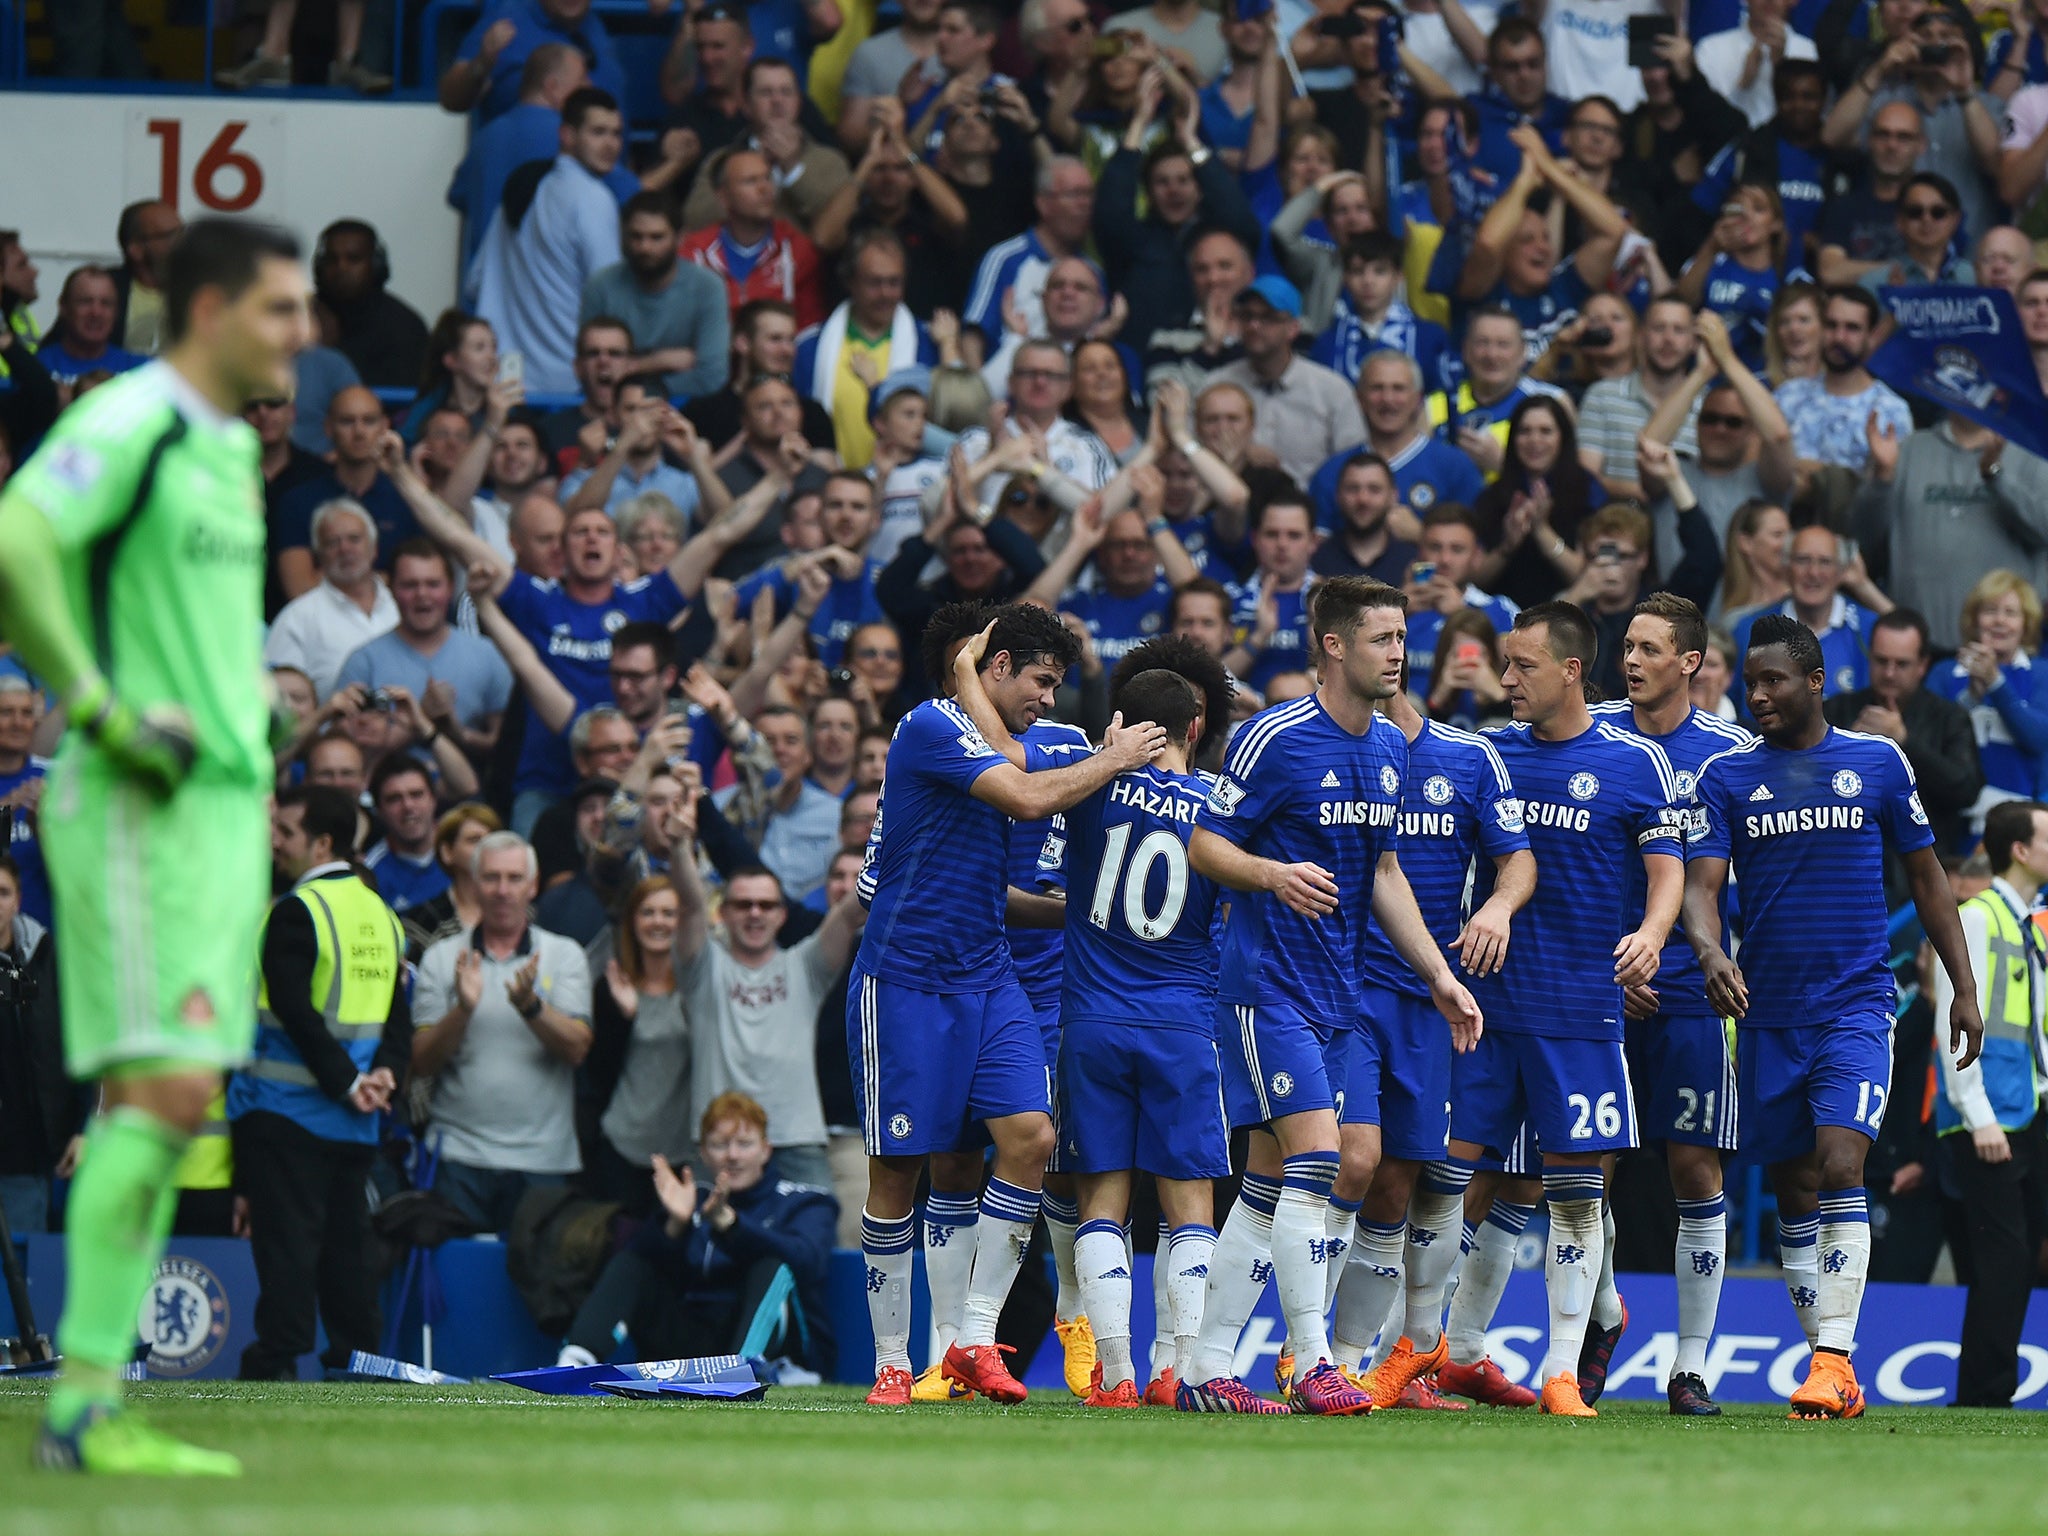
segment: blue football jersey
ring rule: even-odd
[[[1007,883],[1022,890],[1064,889],[1063,860],[1067,834],[1065,813],[1041,821],[1011,823],[1008,842]],[[1019,980],[1036,1008],[1045,1013],[1058,998],[1061,984],[1063,935],[1061,929],[1008,929],[1009,944]],[[1094,750],[1081,728],[1052,720],[1038,720],[1020,736],[1033,770],[1070,765],[1089,755]]]
[[[1197,823],[1254,855],[1286,863],[1313,862],[1331,874],[1341,895],[1336,911],[1311,922],[1266,892],[1223,892],[1219,996],[1232,1002],[1292,1005],[1314,1024],[1348,1028],[1356,1015],[1366,921],[1378,857],[1398,847],[1397,821],[1408,745],[1398,727],[1376,713],[1367,731],[1356,737],[1333,721],[1315,694],[1264,710],[1240,727]]]
[[[1134,596],[1120,596],[1104,588],[1072,590],[1061,599],[1061,610],[1075,614],[1085,623],[1103,667],[1113,669],[1132,649],[1164,632],[1173,593],[1172,587],[1161,575],[1144,591]]]
[[[1190,868],[1185,849],[1210,789],[1198,776],[1148,767],[1124,773],[1066,814],[1065,862],[1069,889],[1061,1018],[1202,1027],[1212,1025],[1216,992],[1216,946],[1210,930],[1217,886]]]
[[[1284,672],[1308,670],[1311,633],[1308,606],[1310,587],[1307,582],[1299,590],[1275,594],[1276,628],[1268,645],[1253,657],[1248,683],[1256,690],[1264,691],[1274,677]],[[1240,641],[1247,639],[1257,626],[1261,578],[1256,574],[1241,587],[1233,588],[1231,623]]]
[[[1600,719],[1586,732],[1564,742],[1541,741],[1525,723],[1482,732],[1500,752],[1522,804],[1524,825],[1539,868],[1535,894],[1517,917],[1514,939],[1501,974],[1473,980],[1490,1028],[1515,1033],[1620,1041],[1623,1037],[1622,988],[1613,980],[1615,945],[1636,926],[1629,909],[1630,874],[1646,852],[1684,859],[1684,810],[1676,804],[1676,776],[1660,747]],[[1475,885],[1475,904],[1492,894],[1494,867],[1482,862]]]
[[[1886,738],[1831,727],[1817,745],[1804,751],[1780,748],[1759,739],[1707,760],[1696,778],[1692,856],[1729,859],[1739,885],[1745,935],[1737,956],[1750,992],[1749,1027],[1795,1027],[1864,1012],[1895,1012],[1898,990],[1891,970],[1883,873],[1885,847],[1905,854],[1934,842],[1910,764],[1898,746]]]
[[[881,799],[856,888],[870,912],[858,958],[867,975],[934,993],[989,991],[1014,974],[1005,921],[1011,822],[1001,811],[972,797],[970,788],[980,775],[1003,761],[956,702],[930,699],[916,706],[899,721],[888,753]]]
[[[1695,707],[1682,725],[1669,735],[1649,736],[1637,728],[1632,705],[1625,699],[1592,706],[1591,713],[1598,719],[1655,742],[1664,752],[1674,771],[1677,804],[1687,811],[1690,826],[1693,791],[1698,770],[1711,757],[1754,739],[1751,732]],[[1662,954],[1659,973],[1652,985],[1666,1011],[1695,1015],[1714,1011],[1706,1001],[1703,974],[1679,923],[1675,924]],[[1638,861],[1630,870],[1629,924],[1640,925],[1647,897],[1647,881]],[[1724,899],[1724,944],[1726,911]]]
[[[1460,962],[1448,947],[1462,929],[1469,876],[1475,848],[1489,861],[1529,847],[1520,804],[1504,761],[1486,738],[1430,721],[1409,748],[1399,819],[1400,865],[1409,882],[1424,922],[1455,970]],[[1426,997],[1429,990],[1376,923],[1369,919],[1363,974],[1366,984]]]

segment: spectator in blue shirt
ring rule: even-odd
[[[1981,578],[1964,602],[1961,621],[1963,644],[1950,664],[1937,666],[1927,678],[1928,689],[1962,705],[1971,715],[1989,799],[2038,798],[2048,786],[2048,667],[2039,653],[2043,616],[2042,601],[2025,575],[1999,568]]]
[[[338,498],[350,498],[364,506],[375,524],[379,559],[388,563],[394,550],[420,533],[419,525],[395,483],[380,467],[379,446],[388,424],[377,395],[364,386],[353,386],[337,393],[328,406],[327,429],[334,446],[333,463],[325,472],[302,482],[282,498],[269,531],[270,548],[286,601],[298,597],[318,583],[310,538],[312,515],[321,505]]]
[[[118,310],[115,279],[105,268],[87,265],[76,268],[66,278],[58,302],[58,323],[37,348],[37,358],[57,383],[72,384],[89,371],[101,370],[116,374],[138,367],[149,359],[111,344]]]
[[[437,810],[431,777],[423,764],[408,754],[394,753],[385,757],[370,776],[370,803],[385,835],[364,854],[363,862],[385,904],[401,917],[411,910],[443,894],[450,887],[449,877],[436,855]]]
[[[664,398],[660,374],[642,374],[619,382],[615,397],[622,425],[613,444],[593,468],[573,470],[561,483],[559,496],[568,513],[595,506],[615,515],[628,500],[652,490],[664,494],[688,520],[704,499],[700,488],[705,478],[717,482],[709,451],[691,424]],[[688,472],[678,469],[664,457],[666,453],[691,466]]]
[[[464,219],[461,268],[466,271],[480,245],[491,215],[500,204],[508,178],[517,167],[535,161],[552,160],[559,151],[560,112],[569,95],[590,82],[583,55],[569,43],[543,43],[529,55],[521,76],[518,103],[477,130],[448,187],[446,200]],[[639,178],[621,162],[601,179],[621,203],[639,188]]]
[[[1591,294],[1606,285],[1628,225],[1620,210],[1611,201],[1560,166],[1535,128],[1522,124],[1511,131],[1510,140],[1522,153],[1521,170],[1481,221],[1451,293],[1460,306],[1505,307],[1522,323],[1528,365],[1540,359]],[[1590,233],[1569,260],[1558,261],[1546,214],[1528,206],[1535,192],[1544,187],[1571,206]],[[1434,284],[1444,264],[1439,261],[1431,276]]]
[[[1737,357],[1755,374],[1765,370],[1764,344],[1774,297],[1783,284],[1810,279],[1789,242],[1782,202],[1775,186],[1744,182],[1732,189],[1704,243],[1675,282],[1673,291],[1697,309],[1708,309],[1722,317]]]
[[[439,80],[438,97],[445,110],[461,113],[477,108],[480,123],[487,124],[517,106],[526,62],[536,49],[553,42],[571,45],[588,63],[589,82],[626,106],[627,78],[609,34],[588,0],[492,0],[459,45],[456,58]],[[649,10],[657,14],[667,9],[670,0],[648,0]]]
[[[1824,696],[1853,692],[1870,684],[1870,637],[1878,619],[1896,606],[1862,572],[1861,562],[1844,560],[1841,536],[1821,525],[1810,525],[1794,533],[1787,562],[1792,595],[1776,607],[1751,611],[1731,627],[1737,655],[1746,654],[1751,630],[1760,613],[1768,611],[1795,617],[1813,631],[1820,644],[1825,667]],[[1746,698],[1736,697],[1739,711],[1746,718]]]
[[[1252,543],[1259,565],[1249,581],[1235,591],[1231,620],[1237,639],[1223,659],[1233,673],[1261,693],[1281,673],[1305,671],[1308,665],[1309,629],[1307,598],[1310,584],[1309,563],[1315,545],[1313,513],[1304,497],[1288,489],[1270,496],[1254,514]]]

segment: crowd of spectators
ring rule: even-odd
[[[1930,0],[1527,0],[1500,10],[1482,0],[1162,0],[1118,15],[1080,0],[648,4],[675,27],[657,100],[633,99],[602,17],[584,0],[491,0],[437,86],[474,129],[447,192],[464,219],[462,305],[429,323],[398,298],[379,231],[351,218],[321,232],[314,268],[319,336],[293,398],[255,402],[271,542],[269,664],[303,717],[279,778],[340,787],[361,802],[359,857],[413,942],[415,1123],[441,1146],[439,1187],[481,1227],[504,1229],[527,1188],[569,1181],[638,1215],[673,1214],[707,1109],[738,1092],[765,1111],[777,1178],[834,1189],[845,1239],[865,1193],[842,1020],[858,873],[895,720],[932,690],[919,645],[930,615],[957,598],[1043,603],[1082,641],[1058,712],[1099,733],[1109,669],[1152,634],[1186,634],[1227,661],[1242,715],[1310,689],[1305,599],[1319,577],[1364,572],[1408,594],[1411,689],[1430,718],[1469,727],[1505,720],[1498,641],[1520,605],[1568,597],[1596,620],[1601,690],[1623,692],[1618,639],[1635,602],[1662,588],[1698,601],[1716,627],[1694,702],[1739,721],[1742,638],[1761,612],[1796,614],[1823,641],[1830,719],[1901,743],[1946,852],[1966,853],[1992,804],[2048,790],[2048,669],[2038,657],[2048,556],[2048,462],[1874,379],[1882,285],[1988,283],[2011,292],[2048,381],[2048,279],[2032,235],[2048,167],[2048,68],[2040,0],[2019,0],[2003,28]],[[71,400],[155,350],[172,209],[146,201],[118,213],[119,260],[73,270],[43,331],[31,230],[0,232],[0,475]],[[34,682],[0,655],[0,805],[30,945],[51,923],[35,833],[41,759],[54,730]],[[238,88],[280,84],[279,4]],[[331,80],[373,90],[382,76],[348,53]]]

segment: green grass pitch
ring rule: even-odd
[[[1789,1424],[1777,1408],[1733,1408],[1721,1422],[1674,1422],[1656,1405],[1608,1405],[1597,1422],[1543,1420],[1532,1412],[1390,1413],[1364,1421],[1251,1420],[1145,1411],[1095,1413],[1047,1396],[1007,1411],[985,1404],[868,1410],[853,1389],[782,1390],[758,1405],[678,1405],[544,1398],[506,1387],[146,1384],[136,1394],[156,1424],[243,1457],[249,1474],[238,1483],[97,1482],[30,1472],[27,1461],[43,1389],[19,1382],[0,1386],[0,1530],[14,1536],[203,1532],[213,1536],[522,1536],[666,1536],[673,1532],[834,1533],[1260,1533],[1301,1530],[1500,1533],[1504,1535],[1798,1531],[2036,1533],[2048,1527],[2048,1414],[1883,1409],[1851,1424]]]

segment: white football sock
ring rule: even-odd
[[[1355,1243],[1359,1209],[1362,1202],[1344,1200],[1332,1195],[1326,1217],[1325,1303],[1324,1312],[1328,1314],[1345,1271],[1347,1258]]]
[[[1392,1312],[1394,1301],[1403,1293],[1405,1272],[1403,1260],[1404,1227],[1361,1220],[1357,1227],[1357,1238],[1336,1299],[1334,1358],[1347,1368],[1357,1369]]]
[[[1297,1380],[1330,1356],[1324,1305],[1328,1244],[1328,1206],[1339,1163],[1335,1149],[1301,1154],[1285,1159],[1282,1187],[1273,1222],[1272,1266],[1295,1357]]]
[[[1195,1385],[1232,1375],[1238,1341],[1272,1274],[1272,1229],[1279,1188],[1277,1180],[1248,1173],[1220,1232],[1210,1260],[1197,1343],[1186,1380]]]
[[[1543,1180],[1550,1213],[1550,1228],[1546,1249],[1546,1288],[1549,1318],[1549,1344],[1540,1379],[1547,1382],[1561,1373],[1575,1380],[1600,1267],[1603,1238],[1601,1199],[1602,1178],[1598,1166],[1545,1169]]]
[[[1678,1300],[1678,1341],[1673,1373],[1704,1376],[1707,1350],[1717,1315],[1726,1257],[1726,1199],[1719,1193],[1707,1198],[1678,1200],[1679,1224],[1674,1261]]]
[[[1818,1210],[1818,1323],[1815,1348],[1848,1352],[1853,1348],[1871,1253],[1870,1228],[1866,1191],[1861,1186],[1842,1190],[1820,1192]]]
[[[900,1218],[879,1218],[863,1209],[861,1228],[862,1247],[866,1266],[866,1292],[874,1338],[877,1371],[892,1366],[907,1370],[911,1367],[908,1349],[911,1309],[911,1287],[915,1218],[908,1214]]]
[[[984,1191],[976,1237],[975,1252],[958,1343],[965,1348],[993,1344],[999,1316],[1022,1263],[1039,1215],[1040,1191],[1015,1186],[992,1176]]]
[[[1818,1242],[1819,1218],[1818,1213],[1804,1217],[1780,1220],[1778,1237],[1781,1268],[1791,1304],[1810,1348],[1815,1346],[1818,1334],[1819,1292]]]
[[[1457,1288],[1450,1304],[1446,1328],[1453,1363],[1477,1366],[1487,1358],[1486,1336],[1515,1265],[1515,1256],[1522,1233],[1533,1216],[1536,1207],[1496,1198],[1487,1219],[1478,1226],[1457,1278]]]
[[[1170,1278],[1174,1269],[1170,1260],[1171,1230],[1163,1214],[1158,1221],[1158,1235],[1152,1272],[1155,1324],[1150,1363],[1150,1377],[1156,1379],[1165,1368],[1176,1368],[1177,1350],[1170,1292]],[[1194,1317],[1198,1326],[1201,1286],[1198,1282]],[[1205,1228],[1210,1234],[1211,1248],[1214,1243],[1214,1228]],[[1205,1257],[1203,1264],[1205,1282],[1207,1261]]]
[[[1459,1261],[1463,1199],[1474,1170],[1470,1164],[1445,1160],[1431,1163],[1420,1171],[1409,1207],[1404,1260],[1406,1272],[1405,1303],[1400,1332],[1408,1336],[1417,1351],[1425,1353],[1434,1348],[1442,1333],[1445,1288]]]
[[[1047,1228],[1049,1245],[1054,1261],[1058,1287],[1055,1302],[1055,1318],[1062,1322],[1070,1322],[1085,1313],[1086,1308],[1079,1289],[1075,1251],[1079,1214],[1076,1202],[1046,1193],[1042,1201],[1042,1213]]]
[[[1591,1309],[1592,1320],[1604,1328],[1613,1328],[1622,1322],[1624,1314],[1614,1275],[1615,1224],[1611,1205],[1603,1201],[1602,1220],[1602,1261]]]
[[[1216,1230],[1204,1225],[1189,1225],[1172,1230],[1168,1250],[1154,1262],[1165,1264],[1168,1270],[1166,1314],[1175,1345],[1171,1363],[1178,1379],[1187,1381],[1201,1328],[1207,1281],[1218,1240]]]
[[[1101,1364],[1103,1387],[1110,1388],[1135,1379],[1131,1353],[1130,1321],[1132,1278],[1121,1223],[1095,1219],[1080,1226],[1075,1236],[1074,1255],[1081,1306],[1090,1320]]]
[[[976,1226],[979,1220],[979,1191],[943,1192],[933,1189],[927,1196],[921,1230],[927,1285],[931,1303],[931,1322],[937,1341],[938,1359],[957,1339],[963,1319],[969,1279],[973,1264]]]

